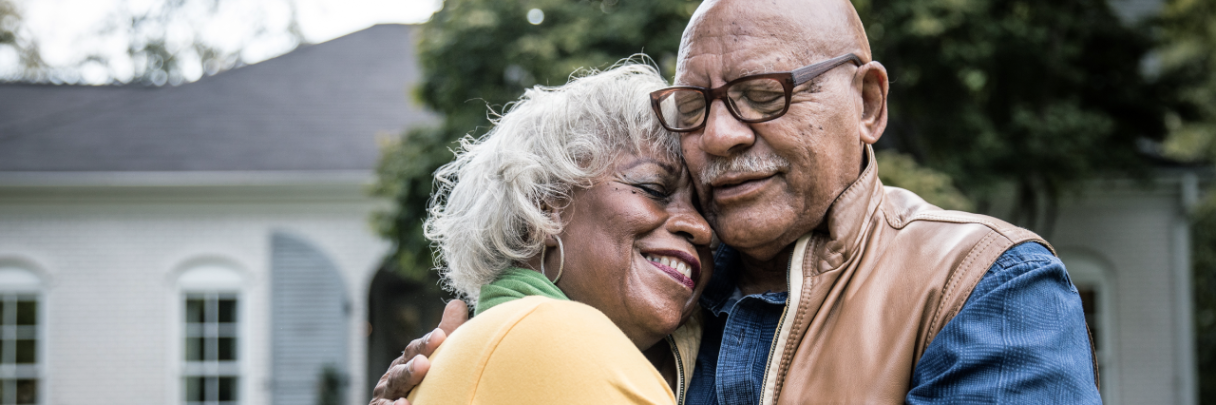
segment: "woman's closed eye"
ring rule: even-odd
[[[671,193],[667,191],[667,187],[661,184],[655,183],[643,183],[641,184],[635,184],[634,187],[642,190],[651,197],[657,199],[664,200],[670,197]]]

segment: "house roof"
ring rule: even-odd
[[[251,171],[360,171],[373,169],[378,157],[377,136],[399,134],[408,127],[437,121],[437,117],[410,100],[411,88],[421,75],[414,54],[413,25],[380,25],[324,43],[306,46],[276,58],[204,78],[196,82],[174,87],[0,84],[0,172]]]

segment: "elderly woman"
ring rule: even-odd
[[[431,357],[428,376],[408,397],[416,404],[537,403],[674,404],[695,358],[695,349],[672,335],[696,310],[696,302],[712,268],[709,255],[710,227],[694,207],[689,176],[676,151],[678,147],[652,116],[646,94],[665,85],[653,67],[627,63],[607,71],[578,78],[561,87],[530,89],[498,119],[494,128],[479,140],[465,139],[455,161],[437,171],[438,188],[425,227],[446,266],[441,269],[446,285],[476,305],[476,316],[453,333]],[[686,330],[690,340],[700,333]]]

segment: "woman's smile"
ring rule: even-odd
[[[644,258],[648,261],[657,269],[672,277],[690,290],[695,289],[697,282],[700,278],[701,271],[699,262],[693,255],[677,250],[657,250],[642,253]]]

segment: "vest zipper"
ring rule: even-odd
[[[676,391],[677,401],[677,405],[683,405],[685,400],[685,370],[684,370],[682,358],[674,340],[669,334],[665,339],[667,341],[675,359],[675,363],[677,368],[677,386],[678,390]]]
[[[789,272],[791,272],[794,255],[799,254],[796,248],[787,264],[787,275],[786,279],[787,291],[787,303],[784,307],[779,322],[778,327],[774,334],[770,347],[769,355],[766,361],[766,368],[761,382],[759,404],[763,405],[765,400],[764,393],[766,391],[769,372],[774,372],[771,370],[773,355],[774,357],[777,342],[780,337],[782,329],[784,325],[785,319],[789,311],[789,294],[793,293],[791,289],[789,278]]]

